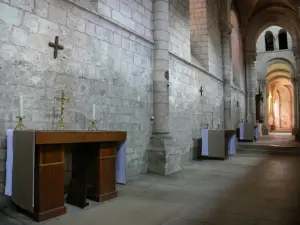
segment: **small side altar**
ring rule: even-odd
[[[255,132],[254,127],[252,123],[240,123],[239,126],[239,135],[238,140],[241,142],[253,142],[254,140],[254,135],[255,137],[254,132]]]
[[[10,195],[13,202],[37,221],[43,221],[60,215],[66,213],[64,194],[65,156],[64,149],[67,145],[72,151],[72,178],[69,186],[67,201],[70,204],[84,208],[86,203],[84,199],[88,198],[97,201],[104,201],[113,198],[117,196],[116,187],[116,183],[126,183],[126,178],[125,171],[126,149],[125,144],[127,133],[122,131],[45,131],[27,130],[19,131],[15,130],[8,133],[8,157],[13,160],[11,171],[8,170],[7,173],[11,172],[12,185],[6,187],[6,194]]]
[[[225,131],[223,130],[215,130],[203,129],[202,132],[202,148],[201,157],[212,158],[218,158],[223,159],[227,158],[225,150]]]

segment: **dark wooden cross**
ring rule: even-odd
[[[49,42],[49,46],[54,48],[54,59],[58,58],[57,57],[57,54],[58,50],[63,50],[64,48],[63,46],[59,45],[59,37],[57,36],[55,36],[55,43],[53,43]]]

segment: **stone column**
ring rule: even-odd
[[[247,84],[247,92],[248,104],[247,111],[248,109],[247,118],[248,122],[251,123],[256,124],[256,105],[255,98],[257,91],[258,93],[257,76],[255,65],[256,53],[252,52],[248,52],[245,54],[246,58],[246,64]]]
[[[292,79],[293,91],[293,111],[294,109],[293,118],[293,123],[294,125],[292,130],[292,134],[295,135],[296,135],[297,131],[298,121],[298,96],[297,92],[298,94],[297,87],[298,89],[297,84],[297,77],[293,77]]]
[[[153,109],[154,119],[153,130],[148,149],[148,171],[151,172],[162,175],[168,175],[177,172],[181,170],[181,150],[170,135],[169,132],[169,57],[169,44],[170,40],[169,27],[169,0],[153,0],[153,32],[155,44],[154,56],[153,79]]]
[[[299,119],[300,114],[298,111],[300,108],[300,74],[299,76],[300,70],[300,49],[294,49],[294,54],[295,58],[296,66],[293,79],[294,91],[294,106],[296,111],[295,124],[296,125],[293,130],[293,133],[295,133],[295,140],[300,141],[300,117]],[[297,130],[296,132],[294,131]]]
[[[262,133],[263,135],[267,135],[269,134],[268,129],[268,96],[266,86],[266,80],[260,80],[259,83],[262,90],[261,90],[263,94],[263,112],[263,116]]]
[[[231,38],[232,26],[230,23],[230,1],[224,0],[220,5],[220,19],[221,33],[222,55],[222,67],[223,71],[224,89],[224,129],[234,129],[234,125],[233,118],[234,114],[233,110],[232,97],[233,73],[232,64],[232,53]]]

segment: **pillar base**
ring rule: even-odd
[[[167,176],[173,174],[182,170],[182,152],[180,148],[169,134],[153,134],[150,139],[148,150],[148,172],[153,173],[160,175]]]
[[[262,134],[265,135],[269,135],[269,133],[268,126],[264,124],[262,126]]]
[[[295,136],[296,136],[298,128],[297,127],[293,127],[292,131],[292,135]]]

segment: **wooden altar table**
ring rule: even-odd
[[[77,202],[76,197],[81,196],[89,198],[93,200],[100,201],[108,200],[117,196],[115,185],[116,181],[116,156],[121,146],[125,141],[127,136],[127,132],[109,131],[13,131],[13,158],[12,181],[12,189],[11,198],[14,203],[22,209],[27,211],[37,221],[43,221],[60,215],[66,213],[64,194],[64,186],[65,164],[64,148],[67,146],[72,150],[72,177],[68,197],[70,202]],[[124,158],[126,153],[122,153]],[[125,166],[124,161],[122,166]],[[84,201],[79,204],[84,204]]]

